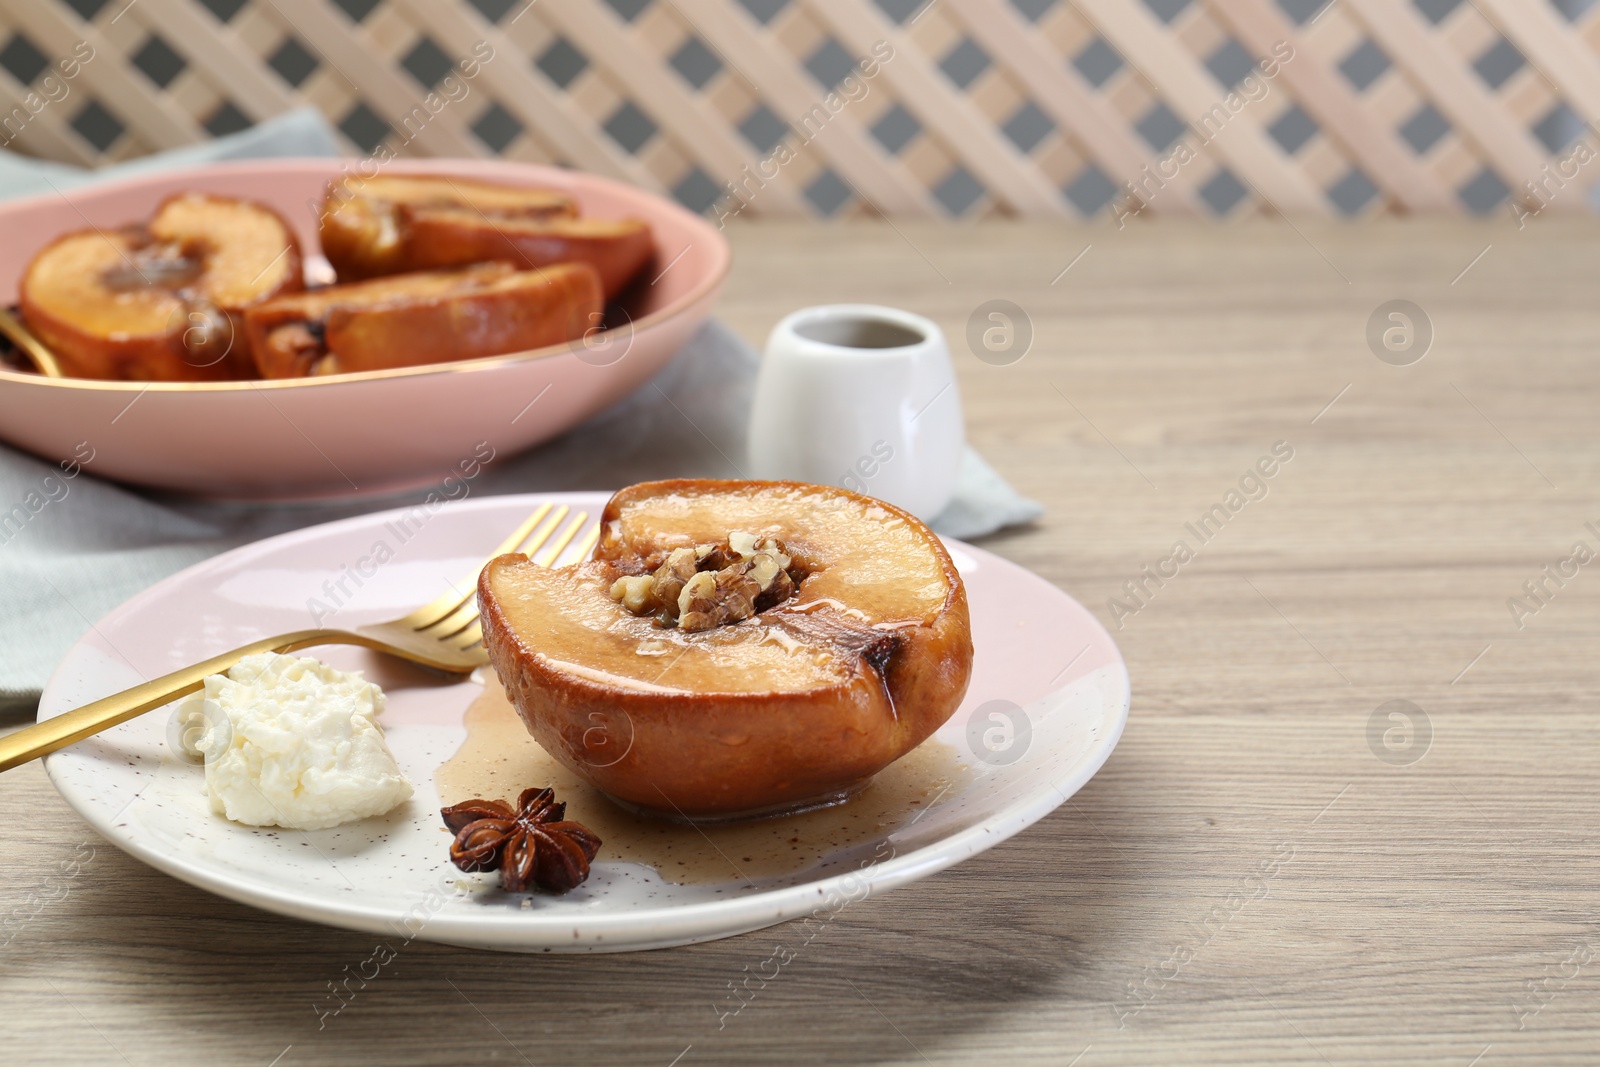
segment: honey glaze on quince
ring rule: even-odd
[[[887,632],[935,622],[947,608],[953,585],[930,532],[891,513],[873,501],[836,491],[819,495],[812,487],[775,484],[747,493],[668,494],[623,504],[607,529],[595,561],[568,570],[526,566],[499,568],[493,585],[507,627],[554,669],[608,685],[657,692],[796,692],[848,684],[857,674],[854,656],[839,656],[832,643],[814,637],[798,642],[786,621],[828,607],[840,618]],[[675,628],[662,629],[652,617],[629,614],[612,597],[614,560],[656,557],[675,549],[723,542],[734,530],[777,541],[803,574],[793,597],[742,622],[691,635]],[[670,680],[656,656],[670,656]]]
[[[551,786],[567,806],[567,817],[591,829],[604,841],[597,862],[618,861],[652,866],[664,881],[679,884],[700,884],[792,874],[815,866],[831,853],[880,838],[912,821],[946,790],[958,790],[971,773],[958,760],[955,748],[932,738],[878,774],[865,788],[843,804],[796,814],[727,825],[688,826],[628,813],[546,753],[528,732],[497,679],[490,676],[483,692],[465,712],[466,739],[459,750],[436,771],[435,780],[442,803],[449,805],[473,798],[513,798],[530,786]]]

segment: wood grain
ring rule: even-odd
[[[1542,216],[1523,229],[1456,222],[1336,226],[1140,224],[1114,227],[756,224],[732,227],[737,266],[721,314],[756,344],[781,314],[812,302],[871,299],[931,314],[953,340],[973,440],[996,467],[1050,509],[1040,524],[986,542],[1076,595],[1113,626],[1107,602],[1279,440],[1295,455],[1199,555],[1115,632],[1133,672],[1133,717],[1107,768],[1057,812],[1020,836],[948,872],[850,907],[739,1015],[720,1028],[713,1004],[793,933],[784,927],[686,949],[592,958],[514,957],[414,944],[320,1033],[313,1002],[372,951],[371,938],[261,914],[168,879],[94,838],[32,765],[1,777],[0,914],[31,913],[0,952],[5,1063],[428,1064],[1231,1064],[1590,1064],[1600,1046],[1600,861],[1596,861],[1600,581],[1586,566],[1517,630],[1506,602],[1600,523],[1595,278],[1600,224]],[[995,297],[1017,302],[1032,320],[1033,347],[1010,367],[980,363],[963,344],[967,315]],[[1369,315],[1392,298],[1420,304],[1436,334],[1425,359],[1404,368],[1379,362],[1363,340]],[[1373,711],[1396,698],[1416,703],[1432,727],[1426,756],[1406,766],[1381,761],[1367,741]],[[81,842],[96,850],[76,878],[59,873]]]

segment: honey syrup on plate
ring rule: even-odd
[[[664,882],[698,884],[781,876],[812,868],[833,853],[882,837],[913,820],[945,791],[960,786],[969,774],[951,746],[932,738],[878,774],[867,786],[841,804],[794,814],[732,824],[688,826],[625,811],[544,751],[528,732],[497,679],[490,676],[484,691],[465,712],[466,739],[458,751],[435,772],[436,787],[445,806],[473,798],[504,799],[512,803],[525,788],[550,786],[567,806],[567,817],[592,829],[604,842],[598,859],[637,863],[654,868]]]

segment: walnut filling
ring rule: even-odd
[[[793,561],[775,538],[759,540],[747,532],[733,531],[725,541],[674,549],[649,573],[617,577],[610,589],[610,597],[635,616],[656,615],[658,625],[696,632],[739,622],[792,597],[798,580],[791,572]]]
[[[331,365],[335,359],[326,347],[324,323],[319,320],[305,320],[285,324],[275,328],[268,333],[265,342],[268,347],[283,356],[286,362],[291,361],[300,376],[334,372]]]
[[[101,279],[104,286],[115,292],[129,292],[149,288],[161,288],[183,293],[204,274],[207,247],[197,240],[179,241],[157,239],[141,226],[127,228],[123,231],[130,239],[130,248],[120,264],[102,272]]]

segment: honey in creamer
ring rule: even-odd
[[[943,793],[956,790],[970,772],[960,764],[952,747],[932,738],[879,774],[845,803],[795,814],[722,825],[683,825],[625,811],[544,751],[528,732],[497,679],[490,676],[484,691],[465,712],[466,741],[434,775],[439,795],[446,806],[472,798],[505,799],[514,804],[522,789],[549,785],[567,805],[567,817],[592,829],[604,842],[597,861],[633,862],[653,867],[664,881],[680,884],[740,881],[786,875],[816,866],[832,853],[882,838],[914,819]]]

